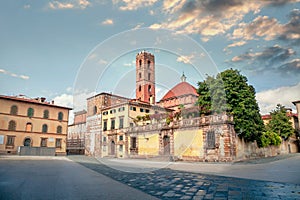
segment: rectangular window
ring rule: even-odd
[[[122,129],[124,125],[124,119],[125,118],[121,117],[119,119],[119,129]]]
[[[103,142],[106,142],[106,137],[104,136],[103,138]]]
[[[43,147],[47,147],[47,138],[41,138],[41,145],[39,146]]]
[[[114,113],[113,112],[113,110],[110,110],[110,114]]]
[[[103,146],[103,151],[106,152],[106,146]]]
[[[122,152],[123,152],[123,145],[119,145],[119,151]]]
[[[216,148],[215,147],[215,132],[213,131],[208,131],[207,134],[206,138],[207,136],[207,148],[212,149]]]
[[[136,111],[136,107],[133,107],[132,110],[135,111]]]
[[[62,146],[62,139],[56,139],[55,146],[57,148],[61,148]]]
[[[151,111],[148,109],[146,109],[145,112],[148,113]]]
[[[131,148],[136,148],[137,147],[136,142],[136,137],[131,137]]]
[[[130,126],[131,127],[135,126],[134,125],[131,121]]]
[[[111,119],[111,130],[114,130],[115,128],[115,119]]]
[[[140,112],[144,112],[144,109],[142,108],[140,108]]]
[[[123,141],[123,135],[120,135],[119,138],[120,141]]]
[[[6,145],[9,146],[14,146],[14,144],[15,136],[7,136],[7,140]]]
[[[103,131],[107,131],[107,121],[106,119],[103,123]]]

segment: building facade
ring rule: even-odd
[[[85,140],[86,148],[86,154],[101,157],[136,158],[154,158],[161,157],[169,159],[207,161],[229,161],[234,159],[236,152],[236,135],[234,131],[232,117],[227,115],[205,116],[199,116],[199,112],[198,107],[194,105],[197,102],[198,96],[196,89],[186,81],[185,75],[183,74],[180,82],[169,91],[166,94],[159,102],[156,102],[155,91],[155,59],[153,54],[143,51],[136,55],[136,99],[131,99],[111,94],[105,93],[98,94],[87,99],[87,132]]]
[[[70,108],[54,105],[53,101],[50,103],[45,101],[45,98],[30,99],[23,96],[16,97],[12,96],[2,96],[1,94],[0,99],[0,154],[16,154],[21,146],[34,147],[55,148],[55,155],[66,155],[66,143],[68,128],[68,117]]]
[[[85,150],[85,138],[87,130],[86,127],[86,116],[87,112],[84,110],[73,113],[75,114],[74,115],[74,123],[68,126],[67,146],[67,153],[70,154],[84,154]]]

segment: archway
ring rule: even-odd
[[[31,139],[29,138],[25,138],[24,142],[24,146],[26,146],[30,147],[31,145]]]
[[[110,151],[111,149],[110,154],[111,155],[115,155],[115,142],[113,141],[111,141],[111,146]]]
[[[170,155],[170,137],[166,135],[163,137],[163,146],[164,152],[163,150],[164,155]]]

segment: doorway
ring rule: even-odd
[[[170,137],[166,135],[163,137],[163,145],[164,151],[164,155],[170,155]]]
[[[110,154],[111,155],[115,155],[115,142],[113,141],[111,141],[111,146],[110,151],[111,149]]]
[[[30,147],[31,145],[31,139],[29,138],[25,138],[24,142],[24,146]]]

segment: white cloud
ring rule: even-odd
[[[101,22],[103,23],[100,24],[105,25],[113,25],[114,23],[113,19],[107,19]]]
[[[68,92],[72,92],[73,88],[71,87],[67,87],[66,90]]]
[[[66,94],[62,94],[53,98],[55,105],[63,106],[72,108],[73,106],[73,95]]]
[[[235,42],[227,46],[228,48],[242,46],[246,44],[246,41],[238,41],[236,42]]]
[[[124,63],[123,65],[127,67],[131,67],[132,65],[132,63]]]
[[[182,55],[178,57],[177,58],[177,62],[182,62],[186,64],[187,64],[191,63],[191,59],[194,58],[194,55],[190,55],[186,56]]]
[[[292,103],[293,101],[300,100],[300,81],[297,85],[281,87],[274,89],[263,91],[256,94],[256,98],[257,100],[262,114],[267,114],[273,110],[275,109],[277,104],[281,104],[288,108],[292,108],[295,109],[293,104]]]
[[[162,23],[157,23],[150,26],[150,28],[156,29],[159,28],[164,28],[174,30],[179,33],[190,34],[198,34],[203,35],[201,39],[205,42],[209,40],[212,37],[217,35],[224,34],[234,26],[238,24],[244,17],[247,13],[251,12],[258,13],[261,7],[262,7],[263,3],[246,0],[241,2],[237,1],[226,0],[217,2],[218,1],[166,1],[163,6],[163,10],[167,14],[173,14],[168,17],[166,21]]]
[[[276,36],[281,35],[284,31],[284,26],[278,23],[277,19],[273,18],[269,18],[268,16],[258,16],[258,17],[248,24],[244,23],[240,23],[238,28],[234,30],[232,35],[232,39],[236,39],[241,38],[244,40],[252,40],[256,38],[254,37],[262,37],[266,39],[264,40],[271,40],[275,38]]]
[[[145,23],[138,23],[133,29],[133,30],[141,28],[144,24]]]
[[[66,94],[62,94],[53,98],[54,102],[55,105],[62,106],[66,107],[73,108],[73,95]],[[70,110],[69,115],[69,124],[72,124],[74,120],[74,111],[72,110]],[[68,91],[68,88],[67,89]]]
[[[113,3],[118,5],[121,4],[119,8],[121,10],[125,11],[130,10],[128,11],[136,10],[142,7],[147,7],[151,6],[159,0],[114,0]]]
[[[2,73],[6,75],[8,75],[12,77],[20,78],[24,80],[28,80],[29,78],[29,76],[23,75],[19,75],[8,71],[3,69],[0,69],[0,73]]]
[[[52,1],[48,3],[48,7],[51,9],[57,10],[58,9],[85,9],[92,4],[87,0],[72,0],[70,1],[62,1],[64,2],[58,1]]]
[[[107,61],[103,59],[99,59],[98,64],[101,64],[106,65],[108,62]]]
[[[28,5],[24,5],[24,9],[30,9],[31,7],[31,5],[27,4]]]

